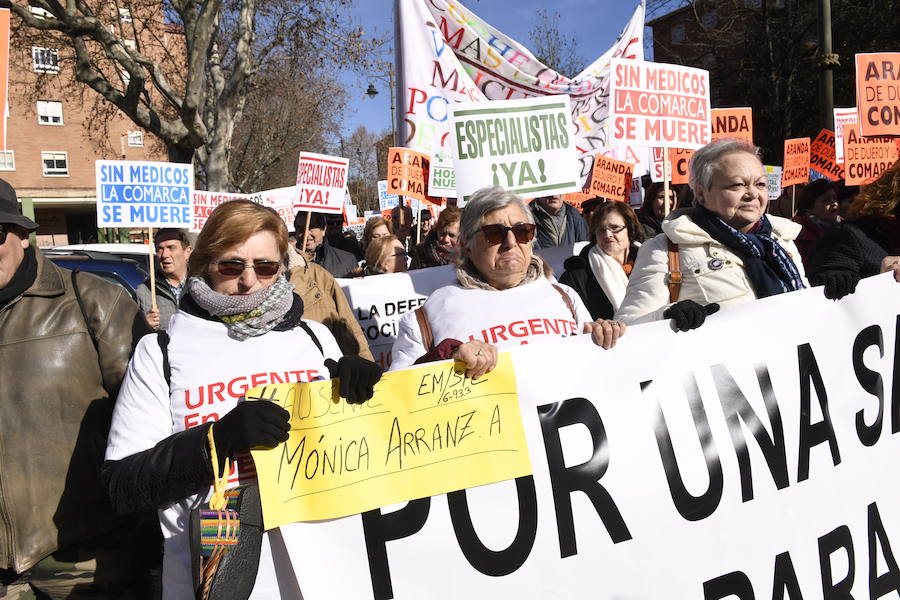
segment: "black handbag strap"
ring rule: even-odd
[[[162,330],[157,331],[157,341],[162,353],[162,366],[163,372],[167,385],[171,392],[171,366],[169,362],[168,351],[168,346],[170,339],[166,331]]]

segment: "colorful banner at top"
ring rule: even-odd
[[[397,0],[395,21],[397,42],[399,106],[397,126],[404,146],[432,155],[451,146],[449,132],[448,105],[459,102],[519,99],[529,97],[566,94],[571,97],[571,114],[575,129],[575,144],[580,153],[594,153],[610,145],[607,125],[610,60],[615,57],[643,60],[644,1],[637,7],[631,19],[610,49],[580,73],[571,78],[556,72],[537,60],[529,50],[485,22],[458,2],[445,0]],[[629,162],[638,162],[633,151]],[[590,170],[589,160],[582,176]]]

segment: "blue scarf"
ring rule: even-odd
[[[771,237],[772,226],[766,215],[763,215],[753,233],[743,233],[726,224],[718,215],[701,206],[696,206],[691,215],[694,222],[716,240],[743,257],[744,267],[756,294],[760,298],[805,288],[797,267],[780,244]]]

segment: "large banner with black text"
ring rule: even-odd
[[[900,537],[900,382],[898,371],[900,285],[885,275],[861,281],[856,293],[837,302],[825,299],[820,288],[780,295],[720,311],[694,332],[674,333],[666,321],[631,327],[613,350],[603,351],[584,336],[516,347],[511,354],[533,475],[423,499],[340,519],[282,527],[304,598],[687,598],[748,600],[762,598],[877,598],[900,586],[900,571],[896,558]],[[412,432],[403,452],[419,455],[433,452],[431,436]]]

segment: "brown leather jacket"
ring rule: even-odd
[[[101,534],[124,522],[114,515],[100,477],[113,404],[135,341],[149,330],[143,315],[125,290],[89,274],[79,273],[76,279],[85,310],[97,340],[96,350],[72,286],[72,272],[57,267],[36,250],[37,274],[35,282],[21,295],[0,310],[0,477],[0,567],[22,572],[59,548],[70,547]]]
[[[290,264],[289,280],[295,287],[295,292],[302,298],[304,305],[303,318],[325,324],[335,337],[343,354],[354,354],[371,361],[373,358],[366,339],[342,290],[332,275],[322,267],[307,260],[292,244],[289,252]]]

